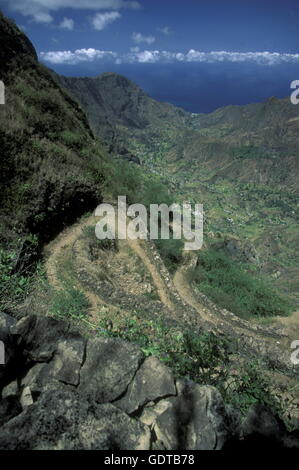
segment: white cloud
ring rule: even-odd
[[[191,49],[185,56],[185,60],[188,62],[205,62],[209,63],[226,62],[253,62],[262,65],[273,65],[277,64],[294,62],[299,62],[299,54],[292,54],[272,52],[265,51],[263,52],[234,52],[222,51],[202,52]]]
[[[70,31],[74,29],[74,20],[69,18],[64,17],[63,21],[60,23],[59,27],[63,29],[70,30]]]
[[[147,43],[149,45],[156,41],[154,36],[145,36],[140,33],[133,32],[132,37],[133,41],[139,44],[143,42]]]
[[[130,48],[130,52],[122,54],[109,51],[103,51],[91,48],[89,49],[79,49],[73,52],[67,51],[42,52],[40,56],[42,60],[54,64],[76,64],[84,61],[109,60],[119,64],[122,63],[186,63],[194,62],[203,63],[241,63],[250,62],[259,65],[271,66],[280,64],[295,63],[299,64],[299,54],[294,54],[271,52],[266,51],[262,52],[240,52],[218,51],[204,52],[191,49],[186,53],[155,50],[148,50],[140,51],[139,47]]]
[[[73,51],[56,51],[42,52],[40,55],[41,59],[52,64],[69,64],[74,65],[83,62],[92,62],[97,60],[108,59],[117,59],[117,54],[111,51],[103,51],[92,48],[87,49],[80,49]]]
[[[171,31],[169,27],[167,26],[166,26],[162,28],[157,28],[157,31],[167,36],[171,34]]]
[[[176,55],[178,54],[172,52],[155,50],[153,51],[146,50],[135,53],[127,54],[126,58],[128,63],[172,63],[176,61],[177,60]]]
[[[134,57],[133,55],[133,59],[137,59],[137,62],[142,63],[154,63],[158,61],[159,61],[159,51],[146,51],[148,50],[145,51],[136,53]]]
[[[58,11],[65,8],[76,9],[81,9],[97,11],[98,10],[119,10],[123,8],[134,9],[142,8],[139,2],[134,0],[133,1],[127,0],[12,0],[3,0],[9,10],[23,14],[22,15],[31,17],[38,22],[50,23],[53,19],[50,13]]]
[[[34,21],[38,23],[51,23],[53,20],[53,18],[49,13],[40,11],[40,12],[35,13],[33,16]]]
[[[184,61],[185,57],[183,53],[176,53],[175,55],[177,60],[180,61]]]
[[[120,13],[115,11],[115,12],[98,13],[93,17],[91,21],[93,28],[99,31],[101,31],[105,28],[110,24],[121,17]]]

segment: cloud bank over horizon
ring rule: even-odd
[[[211,0],[207,2],[192,0],[153,1],[147,0],[0,0],[0,7],[7,16],[11,16],[26,33],[38,52],[40,60],[58,74],[76,77],[94,77],[105,72],[113,72],[127,77],[138,85],[153,98],[174,104],[192,112],[209,112],[219,107],[260,102],[272,96],[285,97],[290,95],[290,83],[299,78],[298,22],[299,0],[253,0],[241,2],[237,0]]]
[[[40,52],[39,56],[42,61],[57,65],[61,64],[76,65],[83,62],[94,62],[100,60],[114,61],[116,63],[130,64],[147,63],[153,64],[166,63],[182,63],[186,62],[203,63],[254,63],[258,65],[269,66],[287,64],[299,64],[299,54],[283,53],[265,51],[261,52],[242,52],[218,51],[204,52],[191,49],[186,53],[155,50],[132,51],[127,53],[120,53],[92,48],[83,48],[72,51],[68,50]]]

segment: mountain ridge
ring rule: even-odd
[[[145,129],[150,123],[151,119],[161,119],[169,114],[172,116],[187,116],[187,113],[174,106],[167,103],[159,103],[151,98],[139,87],[135,83],[123,76],[111,72],[107,72],[95,77],[76,78],[57,76],[62,86],[68,89],[71,93],[79,102],[87,114],[90,123],[96,135],[100,137],[108,143],[113,151],[123,153],[122,149],[125,144],[126,137],[119,134],[119,128],[124,128],[128,127],[138,129]],[[101,113],[97,112],[101,109]]]
[[[116,143],[118,139],[124,145],[133,133],[137,140],[144,142],[149,137],[143,135],[144,130],[158,136],[162,127],[170,127],[175,135],[171,136],[174,143],[172,147],[173,159],[180,159],[180,147],[183,140],[185,149],[184,156],[190,162],[201,158],[201,152],[210,158],[213,169],[215,159],[230,160],[240,158],[255,158],[254,151],[260,159],[270,161],[269,166],[275,168],[269,170],[259,161],[254,164],[268,179],[279,183],[278,174],[281,168],[277,159],[283,158],[289,169],[288,176],[288,185],[292,185],[297,191],[299,178],[299,161],[296,157],[296,150],[299,144],[299,114],[297,108],[287,99],[269,98],[263,102],[239,106],[233,105],[224,107],[207,114],[194,114],[164,102],[157,101],[150,97],[131,81],[113,72],[87,78],[58,77],[60,81],[82,105],[96,134],[107,139],[107,134],[103,134],[103,120],[105,119],[114,127],[111,142]]]

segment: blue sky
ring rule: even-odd
[[[71,76],[94,76],[106,71],[114,71],[124,75],[136,82],[147,92],[157,99],[171,102],[194,112],[208,112],[221,106],[231,104],[242,104],[259,101],[271,96],[283,97],[290,94],[290,82],[299,78],[299,0],[0,0],[0,8],[22,28],[34,44],[41,60],[59,73]]]

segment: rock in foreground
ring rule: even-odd
[[[70,325],[52,318],[33,315],[21,319],[18,323],[6,315],[0,313],[0,338],[8,348],[7,362],[0,367],[0,449],[69,450],[85,449],[102,450],[209,450],[235,446],[245,441],[255,448],[258,432],[264,440],[286,447],[299,447],[298,438],[287,433],[283,423],[266,409],[257,404],[250,410],[246,418],[242,421],[238,411],[226,406],[219,392],[212,386],[200,385],[188,380],[175,380],[170,369],[154,357],[146,358],[137,346],[119,339],[99,336],[88,340],[72,330]],[[258,417],[264,417],[262,424]]]

